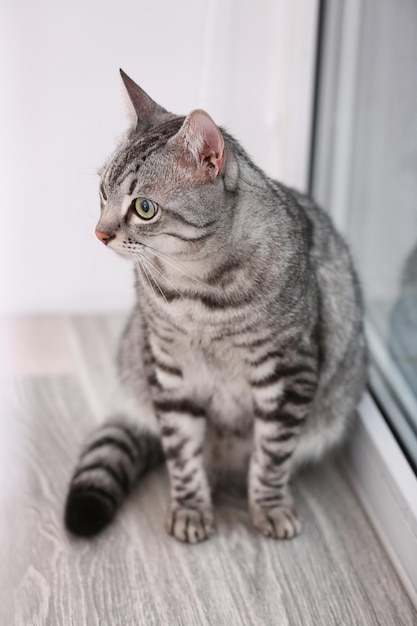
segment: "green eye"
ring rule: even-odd
[[[141,219],[148,220],[152,219],[155,215],[157,211],[157,204],[150,200],[145,198],[140,197],[135,199],[133,203],[134,208],[136,212]]]
[[[101,182],[100,188],[100,192],[102,196],[105,201],[107,200],[107,194],[106,189],[103,182],[102,184]]]

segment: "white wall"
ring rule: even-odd
[[[0,19],[0,81],[2,91],[0,117],[0,186],[2,239],[0,249],[1,313],[28,313],[64,311],[96,311],[126,308],[132,298],[130,265],[100,245],[93,234],[98,212],[96,168],[104,161],[125,124],[119,66],[129,73],[155,100],[176,113],[186,113],[196,107],[206,108],[216,120],[238,136],[258,163],[284,182],[303,188],[306,182],[310,129],[317,8],[318,0],[267,0],[255,3],[248,0],[145,0],[65,2],[61,0],[7,0],[2,5]]]

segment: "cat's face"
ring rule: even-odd
[[[224,164],[224,144],[222,134],[208,115],[202,111],[195,111],[185,118],[171,115],[157,105],[136,85],[123,75],[129,94],[137,115],[137,126],[131,130],[122,144],[102,170],[100,187],[101,215],[95,232],[100,240],[120,254],[129,256],[138,254],[145,245],[169,254],[187,256],[200,253],[221,220],[224,209],[224,186],[220,177]]]

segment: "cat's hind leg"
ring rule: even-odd
[[[84,536],[91,536],[101,531],[111,520],[138,478],[150,469],[163,461],[163,455],[160,440],[156,435],[137,427],[123,418],[115,418],[105,423],[93,432],[83,449],[71,480],[65,508],[65,525],[73,534]]]

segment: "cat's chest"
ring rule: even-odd
[[[239,351],[229,342],[218,340],[210,340],[210,336],[205,336],[203,340],[190,339],[188,351],[184,349],[181,358],[185,381],[191,394],[200,399],[208,406],[211,419],[220,426],[229,427],[233,430],[246,430],[251,420],[253,404],[251,388],[248,381],[248,368]]]
[[[162,348],[168,351],[171,362],[181,373],[181,377],[172,378],[167,382],[174,392],[180,392],[200,403],[206,408],[210,421],[221,430],[239,433],[247,432],[251,425],[253,413],[253,400],[252,389],[249,383],[250,371],[241,351],[227,335],[228,324],[196,323],[192,318],[183,330],[172,333],[171,340],[163,345],[155,332],[151,339],[155,350]]]

